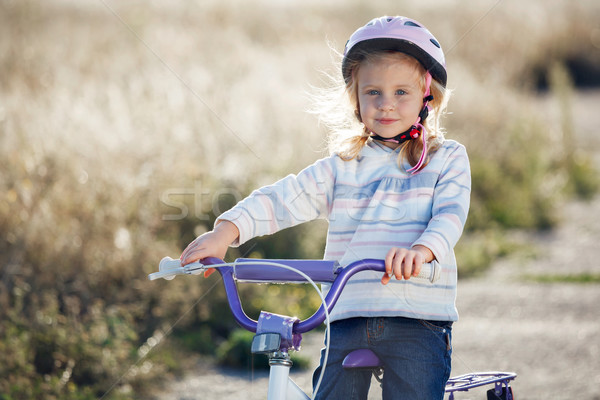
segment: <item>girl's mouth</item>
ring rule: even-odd
[[[389,125],[394,123],[398,120],[394,119],[386,118],[381,118],[383,119],[378,119],[377,122],[383,125]]]

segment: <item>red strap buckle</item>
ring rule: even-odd
[[[417,127],[413,126],[410,132],[410,136],[414,139],[418,138],[420,134],[420,132]]]

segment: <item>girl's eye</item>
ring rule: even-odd
[[[369,95],[379,95],[380,93],[379,91],[375,90],[370,90],[366,93]]]
[[[399,95],[404,95],[407,93],[403,90],[400,89],[396,91],[396,94]]]

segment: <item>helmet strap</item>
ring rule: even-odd
[[[385,138],[379,135],[372,132],[370,136],[374,139],[381,141],[394,143],[401,144],[409,140],[414,139],[419,137],[420,133],[417,126],[414,125],[405,131],[391,138]]]

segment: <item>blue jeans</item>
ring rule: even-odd
[[[422,320],[398,317],[376,317],[372,318],[352,318],[333,322],[330,327],[331,334],[330,349],[325,374],[316,398],[331,400],[367,399],[371,378],[371,371],[355,369],[344,370],[341,363],[348,353],[356,349],[367,348],[372,350],[384,364],[384,372],[382,386],[383,399],[422,399],[426,400],[443,399],[446,382],[450,376],[451,360],[451,332],[452,322]],[[322,349],[320,365],[313,374],[313,389],[320,375],[326,349]]]

